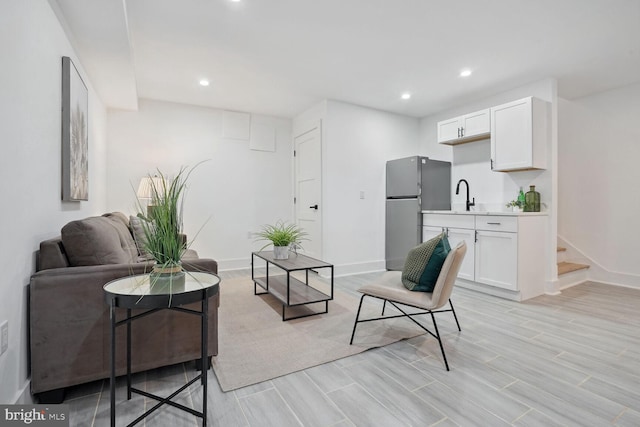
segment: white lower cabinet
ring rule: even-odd
[[[460,269],[458,277],[467,280],[474,280],[474,261],[475,257],[472,249],[474,245],[474,229],[465,229],[444,227],[424,226],[423,229],[423,241],[426,241],[438,235],[444,231],[447,235],[448,240],[452,248],[458,245],[461,241],[465,241],[468,249]]]
[[[501,288],[517,291],[518,239],[517,233],[505,232],[487,231],[477,230],[476,235],[477,240],[475,243],[475,281],[481,283]]]
[[[494,295],[516,300],[524,300],[544,293],[545,275],[545,246],[544,238],[547,221],[547,215],[514,215],[454,214],[423,214],[423,242],[445,231],[452,248],[462,241],[467,243],[467,252],[458,276],[458,285]]]

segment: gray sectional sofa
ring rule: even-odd
[[[137,248],[130,219],[120,212],[71,222],[62,228],[60,237],[41,242],[36,258],[36,273],[31,277],[29,307],[31,391],[40,403],[56,403],[64,399],[64,388],[110,377],[110,328],[109,309],[104,297],[103,286],[108,282],[125,276],[150,272],[152,263]],[[200,358],[200,318],[171,310],[162,310],[136,321],[132,328],[132,371],[137,372]],[[217,273],[217,262],[211,259],[200,259],[193,250],[188,250],[182,260],[185,270]],[[209,301],[208,356],[217,355],[217,316],[219,297],[215,296]],[[117,376],[126,373],[125,346],[125,329],[119,328],[117,335]],[[196,311],[201,306],[197,303],[190,306]],[[125,309],[119,315],[125,317]]]

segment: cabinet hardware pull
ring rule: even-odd
[[[477,242],[478,240],[478,232],[476,229],[474,232],[474,241]]]
[[[449,228],[446,228],[446,236],[449,237]]]
[[[488,225],[501,225],[501,223],[499,222],[487,222]]]
[[[491,159],[491,169],[492,171],[494,167],[493,166],[493,159]]]
[[[463,137],[464,137],[464,127],[461,127],[460,130],[460,136]]]
[[[457,130],[457,134],[458,138],[461,136],[460,133],[460,129],[458,126]]]
[[[319,210],[318,209],[318,204],[315,204],[315,205],[308,207],[311,209]]]

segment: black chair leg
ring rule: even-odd
[[[366,295],[364,294],[363,294],[360,301],[353,329],[350,342],[350,345],[352,345],[355,334],[356,329],[359,317],[359,315],[363,301],[363,300]]]
[[[449,299],[449,303],[451,307],[451,310],[453,314],[455,320],[459,331],[461,331],[461,328],[457,318],[457,316],[452,303],[451,300],[452,299]]]
[[[381,316],[384,316],[385,308],[386,308],[386,304],[387,300],[383,300],[383,306],[381,314]]]
[[[434,314],[433,312],[430,312],[434,326],[435,332],[436,337],[439,343],[439,344],[444,361],[446,369],[448,372],[450,370],[448,364],[440,334],[437,325]]]

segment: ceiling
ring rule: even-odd
[[[139,97],[292,118],[323,99],[333,99],[416,117],[422,117],[548,77],[557,78],[559,96],[571,99],[640,81],[640,0],[240,0],[48,0],[60,18],[97,92],[109,108],[136,109]],[[465,67],[474,71],[467,79],[458,75]],[[399,98],[404,91],[413,94],[409,101]],[[208,87],[198,85],[203,77],[211,81]]]

